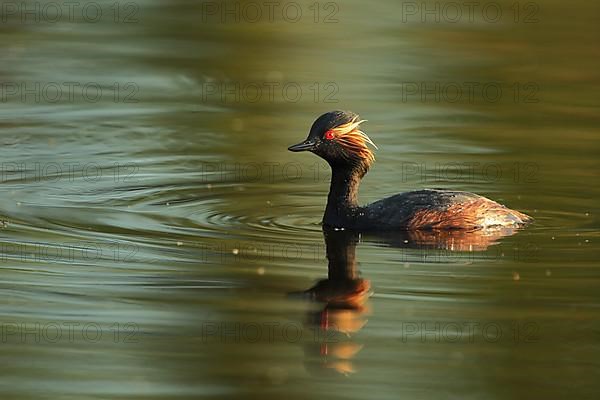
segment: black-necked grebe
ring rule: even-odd
[[[331,185],[326,208],[323,219],[323,225],[328,227],[366,230],[474,229],[499,226],[518,226],[526,224],[532,219],[524,214],[507,208],[487,198],[468,192],[434,189],[420,190],[398,194],[375,202],[365,206],[359,206],[357,200],[358,186],[374,160],[374,156],[367,144],[375,146],[368,136],[359,129],[362,121],[357,114],[347,111],[333,111],[321,115],[313,124],[306,140],[289,148],[290,152],[310,151],[327,161],[332,169]]]

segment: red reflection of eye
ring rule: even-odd
[[[334,134],[333,131],[329,130],[325,132],[325,137],[327,140],[331,140],[334,138]]]

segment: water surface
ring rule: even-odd
[[[599,364],[598,163],[599,9],[591,2],[492,3],[504,12],[498,22],[476,10],[472,22],[465,13],[457,21],[442,1],[439,17],[420,14],[420,7],[437,7],[416,2],[416,10],[391,0],[375,6],[362,2],[325,3],[293,2],[303,15],[298,22],[283,2],[271,17],[224,17],[205,3],[186,1],[115,3],[96,1],[103,17],[77,12],[72,17],[28,19],[12,8],[3,9],[0,108],[1,205],[0,317],[2,348],[1,392],[8,398],[307,398],[506,398],[597,397]],[[477,192],[535,217],[534,225],[509,237],[426,238],[332,233],[326,246],[320,224],[330,176],[326,164],[312,155],[287,153],[286,147],[304,138],[315,116],[335,108],[352,109],[369,121],[363,127],[379,147],[376,163],[361,187],[362,203],[402,191],[438,187]]]

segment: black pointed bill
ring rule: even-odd
[[[293,152],[308,151],[313,150],[315,147],[315,143],[307,140],[300,143],[293,145],[288,148],[288,150]]]

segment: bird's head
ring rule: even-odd
[[[288,150],[295,152],[304,151],[310,151],[327,161],[332,167],[361,168],[366,172],[374,160],[374,154],[368,146],[369,144],[377,148],[368,136],[360,130],[360,125],[366,120],[361,120],[358,114],[348,111],[332,111],[324,114],[316,119],[311,128],[308,137],[302,142],[289,147]]]

